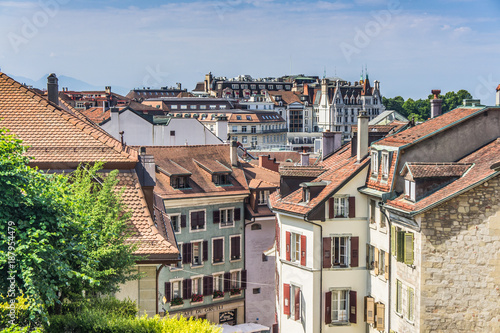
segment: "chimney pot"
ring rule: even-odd
[[[431,108],[431,118],[434,118],[442,114],[442,106],[443,100],[441,99],[439,99],[439,95],[441,92],[441,90],[436,89],[431,91],[431,92],[434,96],[434,98],[430,100]]]

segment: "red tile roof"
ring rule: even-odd
[[[298,103],[303,104],[303,103],[298,95],[291,91],[280,90],[278,91],[268,91],[269,94],[272,101],[277,105],[279,104],[279,101],[276,101],[276,95],[281,96],[282,101],[284,106],[294,103]]]
[[[104,111],[102,107],[94,107],[79,111],[93,122],[97,124],[99,124],[108,119],[111,117],[110,109],[109,108],[105,110]]]
[[[498,175],[500,171],[490,168],[499,161],[500,151],[500,138],[474,152],[459,161],[459,163],[468,164],[473,166],[461,177],[426,197],[415,203],[404,198],[404,195],[387,202],[388,206],[404,210],[408,212],[419,213],[431,208],[440,203],[456,196],[467,190],[480,184],[491,177]]]
[[[307,203],[302,203],[302,189],[296,190],[284,198],[280,198],[278,193],[273,193],[270,197],[270,203],[273,210],[284,211],[301,215],[306,215],[323,202],[348,181],[352,177],[364,168],[368,166],[370,159],[368,156],[357,164],[357,156],[351,156],[351,144],[349,143],[325,160],[319,164],[324,167],[326,171],[316,178],[313,182],[329,181],[329,182],[321,192],[314,198]]]
[[[261,188],[274,188],[279,187],[280,181],[280,174],[271,170],[251,164],[252,163],[242,162],[241,164],[250,189],[254,189]]]
[[[322,166],[280,166],[279,170],[281,176],[292,177],[317,177],[322,174],[325,170],[326,169]]]
[[[127,147],[123,150],[120,142],[105,132],[99,129],[85,118],[77,116],[66,110],[51,103],[46,99],[0,72],[0,126],[5,127],[18,136],[29,147],[26,154],[36,159],[30,164],[45,168],[73,168],[81,163],[102,160],[115,167],[127,165],[127,168],[133,168],[138,159],[137,152]]]
[[[398,133],[375,142],[376,145],[381,145],[399,147],[416,142],[443,129],[445,127],[453,124],[456,122],[464,120],[469,116],[481,110],[477,108],[458,108],[445,113],[438,117],[430,119],[422,123]]]
[[[413,179],[423,178],[440,177],[459,177],[463,175],[463,173],[467,171],[472,164],[468,163],[426,163],[428,162],[417,163],[407,163],[403,169],[401,174],[404,176],[408,170],[410,173]]]
[[[221,196],[228,195],[249,194],[249,192],[245,177],[241,168],[237,167],[231,167],[230,156],[230,147],[226,144],[219,145],[168,146],[163,147],[157,146],[146,146],[146,154],[153,155],[157,166],[162,169],[169,170],[172,161],[184,169],[191,173],[189,182],[191,189],[174,189],[170,184],[170,177],[162,172],[156,172],[156,178],[157,184],[155,188],[155,193],[163,199],[173,199],[193,197]],[[204,169],[200,164],[209,168],[215,168],[215,165],[221,169],[227,171],[232,170],[230,181],[233,186],[218,186],[213,183],[211,174]]]

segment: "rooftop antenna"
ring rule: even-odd
[[[326,77],[326,66],[324,66],[324,70],[323,79],[327,78]]]

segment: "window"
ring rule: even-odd
[[[292,239],[291,260],[293,262],[299,262],[300,260],[300,240],[301,236],[300,234],[292,233],[291,235]]]
[[[414,317],[414,295],[415,293],[413,288],[404,284],[400,280],[396,280],[396,312],[401,316],[402,316],[413,323]]]
[[[256,133],[256,127],[257,126],[253,125],[251,127],[251,133]]]
[[[242,143],[246,144],[247,142],[247,136],[243,136],[242,139]]]
[[[379,250],[378,252],[379,256],[378,261],[378,274],[381,275],[385,275],[385,271],[386,263],[385,261],[386,257],[386,252],[382,250]]]
[[[171,215],[170,218],[170,222],[171,220],[172,227],[175,233],[179,233],[181,232],[180,219],[180,215]]]
[[[195,295],[202,295],[202,279],[201,277],[191,278],[192,284],[192,294]]]
[[[402,283],[400,280],[396,280],[396,307],[395,309],[397,313],[402,314],[403,310],[402,303],[403,296]]]
[[[234,224],[234,209],[230,208],[227,209],[220,209],[220,225],[223,226],[233,226]]]
[[[416,196],[415,191],[416,193],[415,183],[416,182],[405,179],[405,194],[406,198],[412,200],[412,201],[416,201]]]
[[[205,229],[205,211],[194,211],[196,212],[191,212],[190,216],[191,218],[191,230],[196,230]]]
[[[376,248],[373,245],[367,244],[367,261],[366,266],[368,270],[373,270],[375,267],[375,252]]]
[[[391,226],[391,241],[392,255],[396,257],[398,262],[403,262],[408,265],[413,265],[414,259],[414,234],[410,232],[406,232],[399,229],[394,226]]]
[[[229,180],[229,174],[217,174],[213,176],[214,181],[215,185],[227,185],[231,184]]]
[[[261,293],[261,289],[259,288],[253,288],[253,294],[260,294]]]
[[[171,179],[171,186],[175,189],[180,189],[189,188],[189,186],[188,177],[184,177],[182,176],[176,177],[172,176]]]
[[[246,119],[251,121],[252,119],[250,115],[248,115],[247,114]]]
[[[348,253],[348,249],[349,237],[332,237],[332,252],[333,266],[342,267],[347,267],[349,262],[348,261],[349,258]]]
[[[334,215],[336,218],[343,217],[349,217],[348,214],[348,197],[335,197],[334,207],[335,211]]]
[[[200,105],[200,109],[207,109],[207,106],[205,105]],[[206,115],[203,117],[202,115],[202,119],[206,119]]]
[[[171,109],[178,109],[178,105],[171,105]]]
[[[179,280],[171,282],[171,298],[174,299],[178,298],[182,298],[182,291],[181,284],[181,280]]]
[[[230,236],[230,259],[233,260],[237,260],[241,259],[241,236],[239,235],[235,236]]]
[[[290,299],[291,311],[292,319],[294,320],[298,320],[300,319],[301,307],[301,292],[299,287],[292,284],[291,289],[291,296],[290,294],[291,301]]]
[[[187,105],[181,105],[181,109],[187,109]]]
[[[378,152],[376,151],[372,151],[371,154],[371,173],[375,175],[378,174]]]
[[[241,115],[237,115],[236,118],[238,120],[242,120]]]
[[[375,224],[376,210],[376,201],[374,200],[370,200],[370,223]]]
[[[247,126],[242,126],[241,128],[241,132],[246,133],[247,131]]]
[[[385,178],[387,178],[389,173],[389,152],[383,152],[382,155],[382,163],[381,161],[382,167],[382,176]]]
[[[224,262],[224,238],[218,238],[212,240],[212,262],[215,263],[220,263]]]
[[[224,281],[223,275],[222,273],[220,274],[214,274],[213,277],[213,291],[223,291]]]
[[[191,262],[193,266],[201,265],[202,263],[202,242],[200,241],[198,242],[193,242],[191,243],[192,253],[192,258]]]
[[[260,193],[259,194],[258,205],[267,205],[268,201],[268,199],[270,192],[269,190],[262,190],[258,192]]]
[[[303,266],[306,266],[306,239],[307,239],[305,235],[301,235],[297,233],[293,233],[288,231],[286,233],[286,260],[297,263]]]
[[[262,228],[261,224],[257,223],[255,223],[251,225],[251,230],[261,230]]]
[[[219,109],[226,109],[226,105],[219,105]]]
[[[267,256],[264,254],[262,254],[262,262],[264,262],[268,261],[268,256]]]
[[[239,89],[239,84],[232,84],[232,89]]]
[[[232,126],[232,132],[237,132],[238,131],[238,127],[236,126]]]
[[[337,290],[332,292],[332,308],[331,306],[332,311],[331,318],[333,323],[338,322],[348,322],[349,295],[349,290]]]
[[[252,147],[253,146],[255,147],[257,144],[258,143],[257,136],[252,136],[251,138],[252,142],[251,140]]]
[[[195,105],[190,105],[190,109],[195,109],[198,107]]]
[[[414,289],[410,287],[407,288],[407,293],[408,297],[407,304],[406,318],[410,321],[413,322],[414,318]]]
[[[237,142],[238,140],[238,136],[234,136],[233,135],[232,140]]]
[[[213,110],[216,109],[216,105],[209,105],[209,109]]]

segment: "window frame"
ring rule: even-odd
[[[388,151],[383,151],[381,155],[382,176],[383,179],[388,178],[390,166],[390,155]]]
[[[270,190],[259,190],[258,199],[258,205],[267,205],[268,203],[269,196],[270,194]]]
[[[301,239],[302,233],[292,232],[291,230],[290,235],[290,262],[298,264],[300,264],[301,260]],[[293,239],[296,238],[295,240]]]
[[[332,236],[331,237],[331,254],[332,268],[349,268],[350,266],[350,262],[351,258],[350,254],[351,246],[351,235],[334,235]],[[345,250],[345,254],[343,256],[345,261],[343,265],[340,261],[342,254],[339,254],[339,263],[337,264],[336,265],[335,260],[337,253],[335,250],[336,245],[335,243],[335,239],[339,237],[339,247],[340,245],[339,251],[342,246]],[[345,245],[341,246],[340,241],[341,239],[345,239],[346,241]]]
[[[290,319],[295,321],[300,320],[300,316],[299,318],[295,318],[295,311],[296,313],[295,304],[296,304],[295,297],[296,289],[299,289],[300,293],[299,294],[300,299],[299,300],[299,313],[301,314],[303,309],[302,300],[302,286],[292,283],[290,283],[290,297],[289,301],[290,307]]]
[[[188,212],[189,218],[189,233],[192,233],[206,231],[207,225],[207,218],[206,209],[199,209],[195,210],[191,210]],[[199,228],[195,229],[192,228],[192,213],[196,213],[194,212],[204,212],[203,216],[204,216],[203,228]]]
[[[243,239],[241,234],[238,234],[234,235],[230,235],[229,238],[229,260],[230,262],[234,262],[241,261],[243,257],[242,249],[243,243]],[[240,241],[239,242],[239,258],[237,258],[233,259],[232,246],[232,239],[238,237],[239,237]]]
[[[181,213],[176,213],[174,214],[168,214],[169,217],[171,222],[172,228],[174,232],[174,234],[181,234],[182,230],[181,225]],[[177,222],[178,230],[174,227],[174,223],[172,219],[173,218],[175,218]]]
[[[334,218],[348,218],[349,216],[349,196],[334,196]],[[343,205],[339,205],[342,200],[344,203]],[[342,207],[343,209],[343,215],[339,214],[337,214],[342,212]]]
[[[331,324],[349,324],[349,301],[350,289],[331,289],[330,291],[332,295],[331,300]],[[338,312],[336,321],[334,315],[335,311],[343,311],[342,318],[343,319],[339,319],[339,314]],[[343,310],[339,305],[342,300],[344,301],[345,305]],[[343,293],[344,298],[343,299],[340,297],[340,293]],[[335,301],[338,305],[334,307]],[[336,301],[334,295],[336,295]],[[336,307],[339,310],[335,310]]]
[[[203,296],[203,275],[198,275],[190,277],[191,281],[191,292],[192,296],[191,296],[192,298],[194,294]],[[198,288],[197,287],[198,290],[197,291],[195,287],[195,283],[196,284]]]
[[[371,152],[371,171],[372,175],[378,175],[379,164],[378,155],[378,150],[377,152],[376,150]]]
[[[224,272],[215,272],[217,273],[212,273],[213,281],[213,288],[212,292],[218,291],[225,292],[224,289]],[[220,285],[220,289],[215,289],[219,287],[217,284],[221,284]]]
[[[216,237],[212,238],[212,264],[215,265],[224,264],[225,262],[225,237],[223,236],[219,237]],[[214,241],[216,241],[217,240],[222,240],[222,259],[220,262],[216,262],[215,259],[215,250]]]
[[[191,261],[190,266],[193,267],[200,267],[204,266],[203,261],[203,240],[194,240],[190,242],[191,244]],[[198,255],[199,259],[199,263],[195,263],[195,244],[199,244],[199,248],[198,250],[199,254]]]
[[[183,299],[183,292],[182,283],[183,279],[176,278],[174,279],[169,280],[171,291],[171,300],[175,299],[173,298],[179,298]],[[178,284],[178,296],[176,297],[174,295],[174,284]]]
[[[225,228],[229,228],[234,227],[235,223],[234,218],[234,213],[235,207],[225,207],[223,208],[219,208],[219,220],[220,218],[219,225],[219,229]],[[223,218],[225,215],[226,219],[229,211],[233,212],[231,214],[232,218],[229,224],[229,221],[223,222]],[[224,214],[223,211],[227,213]]]

